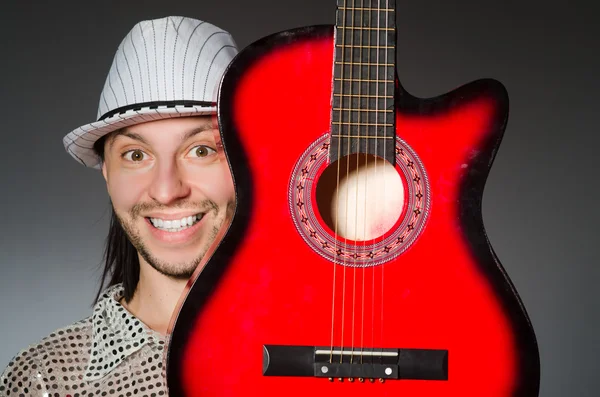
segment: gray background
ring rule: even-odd
[[[444,0],[398,1],[398,74],[405,87],[417,96],[435,96],[480,77],[493,77],[505,83],[512,103],[507,131],[485,189],[483,214],[490,240],[526,305],[540,344],[542,368],[541,396],[597,396],[600,382],[598,359],[600,351],[597,285],[600,273],[596,258],[599,190],[596,180],[598,136],[597,94],[600,90],[598,6],[578,0],[558,6],[543,1]],[[101,1],[36,5],[28,1],[3,2],[0,19],[0,134],[0,204],[3,227],[0,232],[0,367],[4,367],[18,351],[60,327],[90,314],[108,222],[108,199],[100,173],[77,164],[65,153],[60,139],[70,130],[95,119],[100,91],[119,42],[137,21],[169,15],[182,15],[207,20],[232,32],[240,48],[267,34],[297,26],[334,23],[335,0],[280,0],[162,1]]]

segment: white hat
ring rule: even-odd
[[[101,168],[101,159],[93,152],[93,144],[101,137],[120,128],[144,122],[167,118],[210,114],[216,112],[216,95],[224,71],[238,51],[236,44],[229,33],[207,22],[183,17],[166,17],[161,19],[143,21],[135,25],[122,42],[118,48],[100,97],[97,120],[73,130],[62,139],[65,149],[77,160],[88,167]]]

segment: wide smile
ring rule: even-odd
[[[162,241],[170,243],[178,243],[185,242],[193,237],[194,235],[200,228],[203,223],[202,221],[205,217],[205,213],[199,213],[197,214],[177,219],[164,219],[156,217],[146,217],[145,219],[153,236]]]
[[[205,213],[199,213],[194,215],[180,218],[182,219],[168,220],[164,220],[160,218],[147,218],[155,228],[168,232],[173,233],[188,229],[200,221],[203,217]]]

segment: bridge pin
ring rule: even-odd
[[[353,382],[354,380],[355,379],[351,377],[349,378],[348,379],[349,382]]]
[[[359,382],[362,382],[360,383],[364,382],[364,378],[360,377],[362,378],[359,378]]]
[[[385,380],[383,378],[379,378],[379,382],[382,383],[384,383]]]

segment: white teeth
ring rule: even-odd
[[[179,220],[163,220],[159,218],[149,218],[154,227],[163,230],[171,232],[177,232],[186,229],[199,221],[203,217],[203,213],[191,216],[185,217]]]

